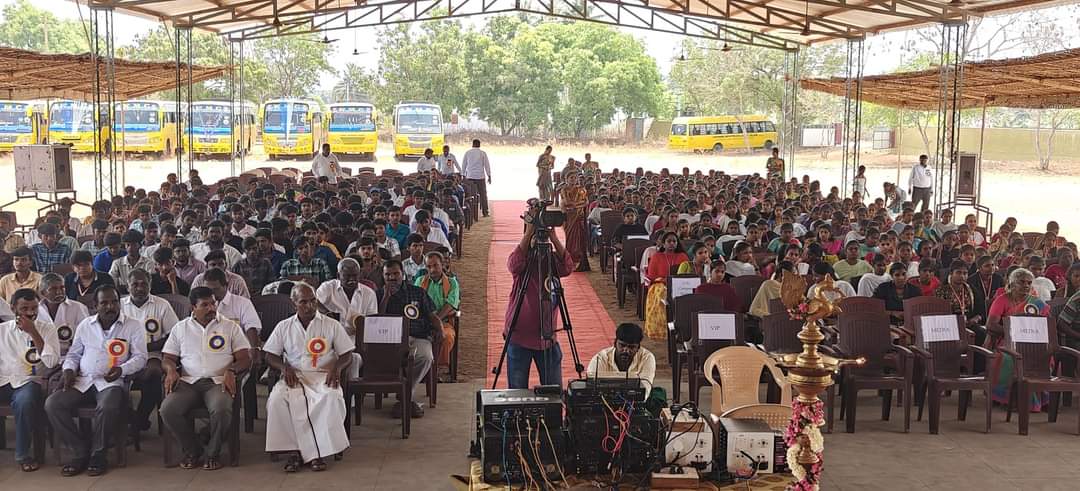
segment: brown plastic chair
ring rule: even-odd
[[[768,299],[768,310],[769,314],[773,314],[786,313],[787,310],[783,303],[783,299],[779,298],[773,299]]]
[[[927,296],[922,296],[903,300],[903,326],[899,329],[906,337],[909,342],[914,339],[915,335],[913,325],[917,316],[930,315],[947,315],[953,313],[952,306],[949,301],[937,297]]]
[[[682,365],[689,362],[690,342],[694,316],[698,312],[707,310],[716,311],[725,311],[722,298],[706,294],[690,294],[679,297],[674,303],[672,320],[668,322],[668,360],[672,370],[673,392],[673,400],[681,401],[681,379]]]
[[[844,297],[838,301],[838,305],[842,312],[851,314],[864,312],[881,313],[886,312],[884,300],[868,297],[852,296],[854,297]]]
[[[159,297],[165,300],[169,303],[177,317],[178,321],[185,319],[191,315],[192,307],[189,298],[185,296],[177,294],[160,294]]]
[[[1030,395],[1042,391],[1051,392],[1051,398],[1048,411],[1048,422],[1056,422],[1060,403],[1060,394],[1064,392],[1080,394],[1080,381],[1074,369],[1066,375],[1051,365],[1054,360],[1058,368],[1062,358],[1072,358],[1074,368],[1080,357],[1080,351],[1066,346],[1059,346],[1056,331],[1056,323],[1053,319],[1037,316],[1009,316],[1004,319],[1005,341],[997,350],[1013,356],[1014,378],[1010,392],[1011,396],[1007,417],[1007,421],[1011,418],[1012,406],[1016,404],[1019,417],[1019,434],[1027,436],[1030,417]],[[1014,341],[1013,320],[1019,317],[1025,317],[1044,320],[1047,333],[1047,342],[1024,342]],[[1080,419],[1076,432],[1080,435]]]
[[[252,299],[253,305],[260,318],[261,323],[260,338],[265,342],[273,331],[277,324],[295,314],[295,307],[288,295],[281,294],[260,295]],[[251,374],[242,386],[244,415],[244,433],[252,433],[254,429],[254,422],[258,417],[257,380],[267,367],[264,363],[252,367]]]
[[[400,342],[392,344],[368,343],[364,341],[365,317],[357,317],[354,323],[356,327],[356,352],[360,354],[364,362],[362,374],[359,379],[348,381],[346,388],[346,407],[348,413],[351,400],[356,413],[354,425],[362,424],[362,412],[364,395],[368,393],[379,394],[398,394],[402,404],[402,439],[408,438],[411,428],[411,385],[414,375],[411,368],[413,358],[410,352],[408,330],[403,322]],[[402,319],[398,316],[375,315],[367,317],[392,317]],[[346,425],[346,429],[351,433],[351,425]],[[350,418],[347,412],[346,419]]]
[[[803,351],[802,343],[797,336],[803,325],[803,321],[791,318],[788,313],[783,312],[768,315],[760,321],[765,340],[760,348],[767,353],[798,353]]]
[[[652,245],[651,241],[644,239],[627,239],[623,241],[623,246],[620,258],[616,265],[616,278],[617,298],[620,308],[625,305],[627,287],[632,288],[638,296],[643,296],[643,289],[640,284],[640,277],[638,273],[638,267],[645,249]]]
[[[704,282],[702,278],[694,274],[678,274],[674,272],[668,276],[666,281],[667,291],[666,297],[663,302],[666,306],[667,316],[669,320],[673,317],[674,290],[673,286],[676,281],[690,281],[692,282],[696,280],[697,284],[695,288]]]
[[[730,283],[744,306],[750,306],[765,279],[758,275],[748,275],[731,278]]]
[[[762,404],[758,397],[762,370],[768,370],[781,391],[781,401],[791,401],[791,388],[782,372],[769,356],[756,349],[744,346],[730,346],[712,353],[704,363],[704,376],[712,386],[712,396],[711,413],[715,415],[723,414],[732,409],[751,404]]]
[[[600,260],[601,272],[606,274],[609,261],[613,256],[614,252],[614,247],[612,243],[614,232],[622,222],[622,212],[618,210],[610,210],[600,213],[600,219],[599,256]]]
[[[688,384],[690,400],[697,406],[699,402],[699,392],[704,383],[704,372],[701,361],[720,349],[732,346],[743,346],[745,342],[745,333],[744,314],[723,310],[706,309],[697,312],[691,318],[692,327],[688,346]],[[731,315],[734,323],[734,336],[730,339],[700,339],[701,332],[700,325],[701,314],[722,314]]]
[[[868,389],[886,390],[882,402],[882,420],[888,420],[891,408],[892,390],[900,391],[904,404],[904,432],[910,429],[911,391],[911,352],[906,348],[892,343],[888,313],[876,313],[864,312],[839,316],[838,323],[839,343],[832,348],[837,355],[847,358],[865,357],[866,363],[862,366],[844,366],[840,373],[840,391],[846,415],[846,431],[852,434],[855,430],[858,391]],[[831,432],[834,398],[831,393],[827,395],[827,430]]]
[[[923,383],[928,392],[930,410],[929,433],[938,435],[940,422],[940,405],[943,391],[959,390],[958,420],[964,421],[973,390],[982,390],[985,395],[985,432],[989,433],[991,428],[992,392],[992,383],[987,374],[977,375],[973,374],[973,361],[976,353],[988,358],[994,354],[989,350],[979,346],[968,344],[964,328],[965,320],[962,316],[950,314],[922,315],[914,317],[912,327],[915,337],[915,344],[910,347],[923,367],[920,372],[925,374],[925,380],[913,379],[919,386],[915,391],[920,394]],[[952,322],[948,327],[950,333],[958,339],[946,341],[927,341],[923,327],[923,321],[930,316],[951,318]],[[921,420],[925,398],[920,398],[918,418]]]

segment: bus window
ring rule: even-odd
[[[775,129],[775,125],[771,121],[767,121],[764,123],[765,127],[765,131],[771,132],[776,131]]]
[[[709,135],[713,135],[717,134],[717,125],[715,124],[710,124],[706,125],[706,134]]]
[[[687,125],[683,124],[674,124],[671,128],[671,134],[678,136],[685,136],[687,131]]]
[[[692,125],[691,124],[692,135],[694,136],[701,135],[702,133],[702,125],[696,124]]]

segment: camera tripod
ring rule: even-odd
[[[565,330],[575,369],[579,378],[583,376],[585,369],[580,360],[560,278],[557,273],[552,247],[549,237],[551,229],[538,227],[535,233],[537,243],[529,249],[522,285],[514,295],[513,312],[498,363],[491,371],[495,375],[491,389],[496,388],[513,334],[517,326],[528,286],[534,274],[532,266],[536,264],[536,275],[540,278],[541,286],[538,290],[539,319],[540,331],[543,340],[554,340],[557,332]],[[562,329],[555,329],[552,318],[548,313],[553,308],[559,311],[562,324]],[[545,356],[550,356],[546,349]]]

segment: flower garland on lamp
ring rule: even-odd
[[[792,403],[793,415],[783,437],[788,448],[787,457],[795,481],[787,489],[793,491],[815,491],[819,490],[823,464],[824,439],[820,429],[824,424],[823,403],[818,396],[833,383],[832,375],[844,364],[863,364],[866,360],[842,360],[820,354],[817,348],[825,338],[820,329],[818,322],[841,312],[826,293],[842,296],[829,275],[818,285],[814,297],[809,299],[805,298],[806,286],[805,278],[785,270],[781,288],[781,299],[791,318],[805,321],[798,337],[803,344],[803,352],[796,354],[779,355],[779,363],[788,370],[789,383],[798,391],[798,398]]]

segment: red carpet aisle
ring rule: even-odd
[[[485,388],[490,388],[493,377],[489,370],[497,365],[504,343],[501,334],[504,326],[506,310],[513,282],[506,265],[509,256],[520,240],[523,232],[523,226],[520,218],[525,204],[520,201],[492,201],[492,214],[494,221],[493,234],[489,258],[487,281],[488,329],[488,373]],[[582,364],[586,366],[593,355],[605,347],[611,346],[614,340],[615,325],[608,315],[584,273],[574,273],[563,280],[564,292],[569,309],[574,334]],[[559,332],[558,337],[563,353],[563,386],[570,380],[577,378],[566,332]],[[507,373],[505,363],[499,378],[499,387],[506,388]],[[540,383],[534,367],[531,373],[531,386]]]

